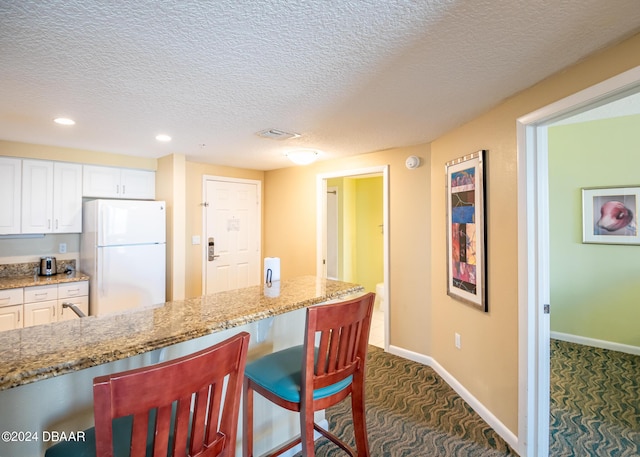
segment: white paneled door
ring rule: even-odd
[[[259,181],[237,181],[210,179],[205,179],[205,238],[202,242],[205,246],[205,290],[207,294],[260,284],[260,202]]]

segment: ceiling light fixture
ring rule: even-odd
[[[300,149],[298,150],[290,151],[285,154],[289,160],[298,165],[307,165],[313,163],[317,159],[319,155],[319,151],[312,149]]]
[[[67,125],[65,126],[75,125],[75,121],[69,118],[65,118],[62,117],[54,119],[54,122],[60,125]]]
[[[168,142],[172,140],[171,136],[164,134],[160,134],[155,137],[156,139],[157,140],[163,142]]]

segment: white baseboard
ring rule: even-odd
[[[416,353],[405,349],[390,345],[388,353],[429,366],[435,370],[454,391],[474,409],[487,424],[491,427],[515,450],[521,449],[518,441],[518,437],[510,430],[489,410],[446,370],[431,357]]]
[[[595,339],[576,335],[552,331],[550,334],[550,338],[573,343],[610,350],[636,355],[640,355],[640,347],[636,346],[628,345],[602,340]]]

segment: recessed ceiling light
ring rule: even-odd
[[[156,139],[157,140],[163,142],[168,142],[172,140],[171,136],[164,134],[160,134],[155,137]]]
[[[54,122],[60,125],[75,125],[75,121],[69,118],[65,118],[61,117],[62,118],[58,118],[54,119]]]

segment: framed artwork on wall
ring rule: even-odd
[[[471,305],[483,311],[487,312],[486,264],[485,188],[484,165],[486,150],[482,150],[446,163],[447,251],[447,295]]]
[[[582,189],[583,237],[583,243],[618,244],[640,245],[640,239],[637,220],[640,202],[640,187],[595,187]]]

